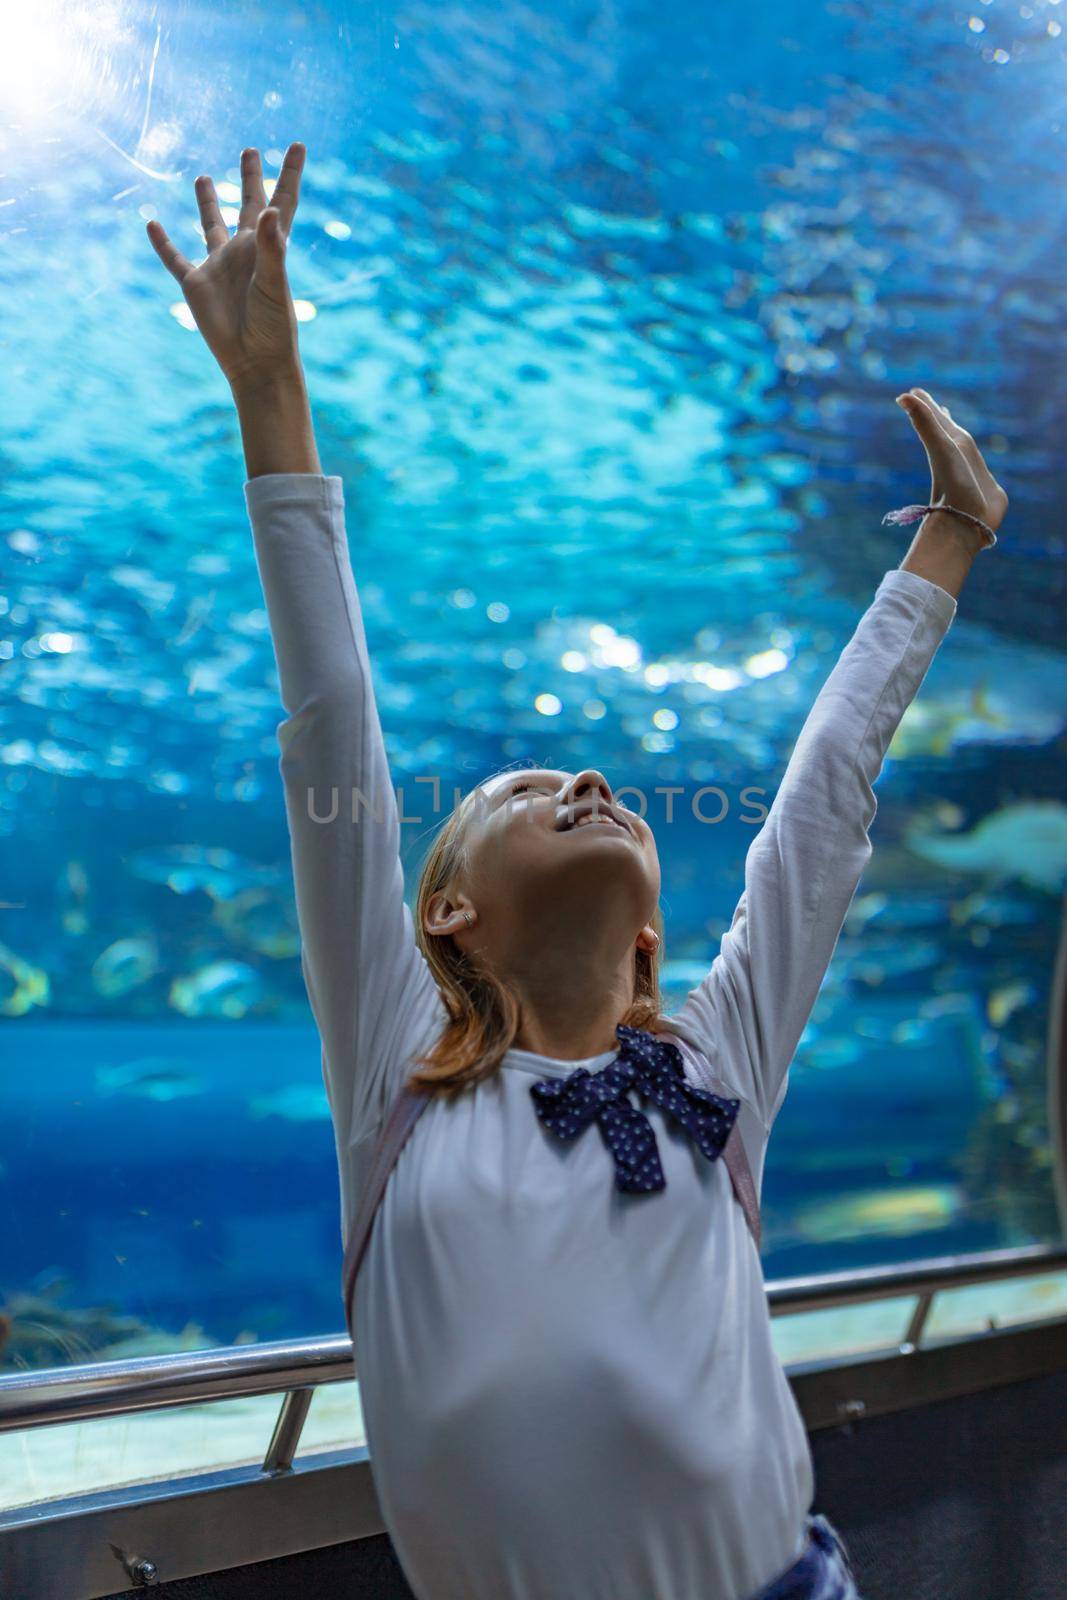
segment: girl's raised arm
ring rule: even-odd
[[[902,566],[884,574],[873,601],[818,696],[806,720],[769,813],[745,856],[745,887],[708,974],[670,1020],[677,1031],[709,1056],[720,1077],[748,1102],[768,1136],[786,1093],[788,1068],[814,1004],[859,880],[872,852],[869,832],[877,809],[873,789],[890,742],[956,613],[956,597],[983,539],[966,521],[939,511],[926,517]],[[1007,507],[1007,495],[991,477],[972,440],[923,389],[908,395],[907,409],[926,448],[934,479],[931,500],[976,515],[995,530]]]
[[[786,1091],[788,1068],[828,967],[850,903],[872,850],[869,832],[877,808],[873,790],[888,745],[955,614],[956,604],[946,591],[909,571],[886,572],[871,604],[819,694],[805,722],[768,815],[748,849],[744,869],[745,887],[709,972],[671,1019],[672,1026],[708,1055],[720,1077],[750,1105],[768,1137]]]
[[[268,208],[257,151],[242,153],[242,205],[236,234],[229,236],[209,177],[196,180],[208,258],[194,269],[155,222],[147,226],[153,246],[180,284],[199,327],[230,383],[239,414],[248,473],[245,491],[287,717],[277,728],[291,845],[305,982],[322,1041],[323,1071],[334,1122],[345,1202],[353,1191],[345,1176],[350,1149],[375,1134],[411,1054],[425,1047],[445,1012],[431,973],[415,941],[399,854],[399,818],[374,696],[364,628],[347,546],[341,479],[321,474],[296,339],[296,322],[285,273],[285,247],[296,206],[304,146],[293,144],[287,154]]]

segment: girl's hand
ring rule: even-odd
[[[210,176],[198,176],[195,187],[208,256],[194,267],[173,244],[158,220],[147,223],[148,236],[161,260],[180,285],[198,328],[232,387],[254,386],[299,368],[296,316],[285,272],[286,246],[298,200],[299,182],[306,152],[302,142],[289,145],[268,207],[259,154],[253,147],[241,154],[242,200],[236,233],[230,237]]]
[[[926,450],[931,472],[931,491],[928,503],[934,505],[944,503],[978,517],[996,533],[1009,504],[1007,494],[990,472],[974,440],[966,430],[954,422],[947,407],[939,405],[925,389],[915,387],[898,398],[913,424]],[[952,519],[962,531],[970,528],[979,545],[983,539],[980,531],[959,519]]]

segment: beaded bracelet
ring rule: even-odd
[[[930,512],[945,512],[964,518],[979,528],[985,536],[985,547],[989,548],[997,544],[997,536],[990,526],[974,515],[945,504],[946,505],[911,505],[886,513],[881,523],[904,524],[914,522]]]

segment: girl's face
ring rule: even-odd
[[[518,938],[523,927],[543,933],[550,923],[561,932],[569,916],[584,924],[605,914],[637,935],[649,922],[659,902],[661,875],[654,837],[648,824],[634,812],[616,803],[606,779],[596,768],[574,774],[546,769],[527,769],[498,775],[477,789],[465,833],[469,864],[460,895],[453,895],[449,905],[473,906],[484,934],[491,931],[509,945]]]

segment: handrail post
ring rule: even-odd
[[[314,1394],[313,1387],[302,1387],[288,1391],[282,1402],[263,1464],[263,1471],[271,1476],[291,1471],[301,1434]]]
[[[937,1290],[928,1290],[920,1293],[917,1299],[901,1349],[906,1354],[918,1349],[924,1328]]]

